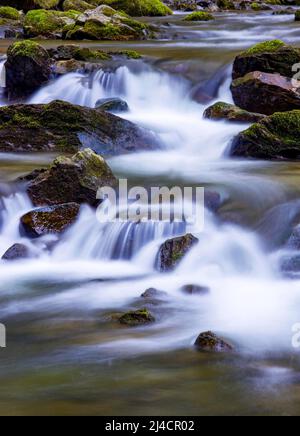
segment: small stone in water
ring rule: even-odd
[[[151,323],[155,321],[155,319],[151,313],[146,309],[142,309],[140,310],[127,312],[118,319],[120,323],[131,327],[135,327],[141,325]]]
[[[221,338],[220,338],[212,332],[208,330],[208,332],[201,333],[198,337],[194,345],[199,351],[210,352],[232,352],[234,348],[233,347],[233,346],[226,342]]]
[[[168,294],[166,292],[158,290],[154,288],[150,288],[144,292],[141,296],[141,297],[146,298],[155,298],[164,297]]]
[[[204,295],[208,294],[210,290],[209,288],[204,286],[195,285],[189,284],[191,285],[186,285],[181,288],[181,291],[186,294],[195,295]]]

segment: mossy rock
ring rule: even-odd
[[[214,20],[214,16],[211,14],[207,12],[204,12],[200,11],[198,12],[194,12],[186,16],[183,21],[191,22],[204,21],[210,21]]]
[[[81,47],[77,45],[73,45],[62,45],[55,48],[48,49],[49,56],[56,61],[63,61],[72,60],[88,62],[95,62],[109,60],[112,58],[111,54],[105,52],[101,50],[88,48],[86,47]]]
[[[217,0],[217,6],[222,10],[235,10],[236,8],[234,2],[230,0]]]
[[[0,152],[35,152],[48,151],[68,153],[75,153],[82,148],[91,147],[95,152],[105,156],[112,156],[145,150],[158,149],[160,144],[154,135],[146,130],[139,127],[128,121],[106,112],[75,105],[60,101],[54,101],[49,104],[41,105],[25,105],[19,104],[0,108]]]
[[[217,335],[210,331],[206,332],[204,332],[199,335],[195,343],[195,346],[198,351],[207,352],[215,352],[219,353],[226,352],[232,352],[234,349],[234,347],[223,339],[217,336]]]
[[[20,41],[13,44],[8,48],[7,55],[7,60],[5,64],[6,72],[6,90],[9,98],[23,97],[30,94],[35,90],[48,81],[51,73],[50,64],[50,57],[45,49],[34,41]]]
[[[2,6],[4,7],[0,7],[0,17],[3,18],[13,20],[19,20],[20,18],[20,14],[17,9],[7,6]]]
[[[26,36],[30,38],[32,37],[43,36],[54,38],[62,38],[66,26],[74,27],[76,22],[76,18],[81,14],[77,11],[69,11],[63,12],[59,11],[37,10],[32,10],[27,13],[25,17],[24,26],[24,31]]]
[[[222,102],[217,102],[212,106],[206,109],[204,113],[204,118],[213,120],[217,121],[218,120],[224,120],[233,122],[250,123],[254,123],[259,121],[265,117],[265,115],[256,113],[249,112],[238,107],[234,105]]]
[[[162,272],[166,272],[174,270],[180,263],[185,256],[191,249],[194,245],[198,244],[199,240],[192,235],[188,233],[187,235],[180,237],[167,240],[164,244],[162,244],[159,250],[157,264],[158,262],[158,269]]]
[[[300,109],[294,111],[274,114],[253,125],[248,129],[240,133],[233,142],[230,154],[235,157],[253,158],[257,159],[276,160],[300,160]]]
[[[295,21],[300,21],[300,10],[298,10],[297,12],[296,10],[295,17]]]
[[[138,17],[139,16],[166,16],[172,14],[172,10],[168,7],[160,0],[105,0],[101,2],[112,7],[117,10],[122,11],[132,16]]]
[[[63,204],[45,207],[36,209],[27,213],[21,217],[21,229],[25,234],[26,236],[34,238],[49,234],[60,234],[69,228],[76,220],[78,216],[80,208],[79,204],[75,203],[66,203],[68,204]]]
[[[27,259],[31,257],[31,253],[29,248],[25,245],[24,244],[16,243],[7,250],[2,257],[2,260],[9,261],[14,261],[18,260]]]
[[[63,3],[63,10],[65,11],[74,10],[78,11],[83,12],[89,9],[93,9],[94,7],[94,5],[83,0],[65,0]]]
[[[49,170],[43,171],[28,184],[27,191],[29,196],[35,206],[42,206],[49,205],[54,206],[58,204],[73,203],[81,204],[86,203],[92,206],[96,206],[100,203],[97,197],[97,193],[100,188],[105,186],[116,187],[117,181],[108,165],[102,157],[93,153],[91,149],[86,149],[77,153],[71,158],[62,156],[55,159]],[[56,225],[55,222],[57,214],[57,209],[48,211],[53,215],[53,229]],[[41,227],[43,227],[42,223],[47,210],[41,210]],[[73,206],[69,216],[75,216],[76,211]],[[35,216],[36,221],[39,216]],[[46,217],[46,221],[50,219]]]
[[[126,101],[123,100],[119,98],[105,98],[97,100],[95,107],[101,110],[109,112],[118,113],[123,112],[127,112],[129,111],[129,107]]]
[[[300,62],[300,50],[286,44],[280,40],[274,40],[270,41],[266,41],[255,45],[239,55],[235,59],[233,67],[233,77],[234,79],[245,76],[249,72],[259,71],[269,73],[278,73],[283,76],[291,78],[295,73],[292,68],[294,65]]]
[[[131,327],[135,327],[151,323],[153,323],[155,320],[154,316],[146,309],[139,309],[141,310],[127,312],[119,318],[119,322],[124,325]]]

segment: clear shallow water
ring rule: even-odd
[[[201,241],[173,274],[158,275],[154,268],[158,247],[165,238],[183,232],[178,226],[149,224],[144,226],[116,225],[104,226],[98,223],[91,209],[82,207],[80,219],[50,254],[46,248],[53,238],[44,238],[33,245],[37,259],[11,264],[0,263],[0,319],[8,328],[8,348],[1,351],[0,384],[0,413],[50,414],[299,414],[299,355],[291,346],[291,326],[299,321],[300,281],[283,278],[277,264],[278,253],[266,243],[275,233],[260,224],[265,217],[272,217],[274,208],[282,210],[281,220],[289,226],[298,209],[299,185],[299,164],[234,161],[225,156],[231,140],[244,126],[202,120],[204,107],[192,101],[190,95],[193,85],[188,80],[139,63],[138,71],[134,66],[122,67],[113,74],[96,73],[92,81],[79,74],[67,75],[33,95],[29,102],[42,103],[58,98],[93,107],[98,98],[118,95],[126,99],[131,109],[127,118],[158,133],[166,147],[163,151],[113,158],[110,163],[116,175],[128,177],[131,182],[151,186],[163,183],[203,185],[218,189],[225,201],[220,215],[231,220],[223,225],[207,211],[204,232],[192,229]],[[18,218],[32,207],[24,194],[10,192],[6,182],[34,167],[50,161],[52,157],[2,155],[1,159],[2,190],[6,193],[2,205],[0,244],[1,255],[14,242],[30,243],[19,235]],[[167,296],[158,304],[148,303],[157,320],[151,327],[132,330],[120,327],[110,316],[129,309],[147,305],[140,296],[149,286],[167,291]],[[197,335],[210,328],[236,343],[237,353],[232,356],[209,356],[196,353],[191,347]],[[267,16],[229,14],[219,20],[227,24],[227,30],[216,31],[215,38],[223,45],[228,29],[243,28],[243,43],[250,46]],[[180,292],[181,286],[191,283],[208,286],[211,293],[205,297],[187,296]],[[273,17],[272,26],[287,37],[295,28],[288,19]],[[229,80],[219,90],[218,100],[230,101]],[[273,219],[270,223],[277,232],[276,237],[283,238],[286,230]],[[240,40],[233,46],[227,41],[228,57],[233,58],[231,50],[240,50]],[[154,43],[162,51],[176,42]],[[190,46],[185,55],[195,62]],[[219,56],[217,46],[210,56]],[[183,48],[176,44],[179,57]],[[192,36],[186,47],[195,42]],[[193,29],[193,35],[198,38],[197,29]]]

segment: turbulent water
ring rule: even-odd
[[[157,133],[165,146],[161,151],[116,157],[109,162],[116,175],[149,187],[165,183],[183,186],[197,185],[217,189],[222,197],[221,219],[206,210],[204,231],[198,228],[186,229],[184,225],[161,223],[99,223],[93,210],[86,206],[82,207],[79,219],[51,251],[55,237],[45,237],[33,243],[20,235],[19,218],[33,207],[24,192],[4,192],[1,206],[0,255],[16,242],[28,243],[36,255],[34,259],[9,264],[0,262],[0,320],[8,326],[11,344],[0,375],[5,378],[4,393],[11,392],[8,401],[1,396],[1,408],[13,403],[17,410],[27,413],[35,406],[42,413],[53,407],[57,412],[140,413],[213,413],[216,409],[224,413],[262,413],[284,412],[281,402],[289,395],[293,402],[286,402],[287,413],[294,413],[300,403],[296,388],[300,375],[299,355],[292,347],[292,326],[300,320],[300,280],[287,278],[280,271],[280,258],[290,252],[279,250],[299,213],[299,166],[233,160],[228,157],[228,148],[235,135],[246,126],[203,120],[204,106],[191,100],[193,85],[186,78],[168,73],[148,63],[135,61],[112,72],[100,71],[92,75],[71,73],[53,81],[30,98],[28,103],[45,103],[59,99],[93,108],[100,97],[121,97],[129,103],[130,111],[122,116]],[[290,39],[300,38],[300,31],[290,25],[290,16],[274,17],[265,29],[266,16],[228,14],[216,29],[190,30],[193,36],[186,41],[176,41],[176,46],[192,47],[197,36],[203,38],[202,46],[214,45],[229,50],[251,45],[254,41],[283,35]],[[121,329],[109,321],[111,314],[143,306],[140,296],[150,286],[167,292],[159,306],[153,306],[157,321],[153,326],[134,330]],[[182,234],[189,229],[201,240],[172,274],[157,274],[155,267],[158,248],[166,238]],[[233,358],[208,361],[193,351],[192,345],[198,333],[210,329],[231,340],[238,350]],[[179,288],[188,284],[208,286],[210,290],[207,296],[184,295]],[[230,102],[230,64],[226,64],[227,72],[216,99]],[[10,174],[24,157],[4,156],[0,159],[2,168]],[[46,400],[40,407],[36,403],[43,389]],[[254,396],[261,404],[254,408],[249,405]],[[176,403],[174,397],[179,389],[183,397]],[[149,400],[144,399],[138,389],[148,393]],[[1,72],[0,86],[6,85]],[[179,33],[187,30],[177,25]],[[23,347],[22,360],[18,346]],[[21,405],[24,398],[30,406]],[[244,27],[240,34],[241,19]],[[30,392],[23,393],[28,385]],[[1,189],[8,190],[5,183]]]

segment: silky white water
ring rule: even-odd
[[[163,311],[154,325],[141,330],[141,336],[129,330],[123,338],[117,330],[98,344],[84,347],[85,353],[103,353],[103,357],[162,350],[189,347],[200,332],[210,329],[223,335],[235,343],[239,351],[253,353],[291,351],[292,325],[299,321],[300,297],[300,284],[298,280],[291,281],[282,277],[273,254],[265,251],[261,241],[254,231],[232,224],[222,224],[210,212],[206,211],[204,231],[196,228],[191,230],[201,241],[188,255],[173,274],[157,274],[155,267],[158,250],[164,239],[185,233],[185,229],[175,223],[118,223],[102,224],[97,221],[95,214],[89,207],[83,206],[78,220],[67,232],[55,247],[50,249],[56,237],[48,237],[29,243],[35,248],[36,258],[11,264],[1,262],[0,267],[2,295],[11,294],[10,289],[14,289],[18,298],[5,301],[0,310],[1,319],[18,314],[69,311],[121,311],[123,307],[133,306],[147,288],[154,287],[165,291]],[[247,207],[256,210],[279,203],[285,199],[285,191],[282,185],[263,175],[252,175],[253,170],[265,169],[267,164],[233,161],[226,157],[231,140],[242,129],[240,125],[203,120],[204,106],[191,100],[189,83],[181,79],[145,66],[137,73],[126,67],[119,68],[113,73],[99,71],[93,77],[77,73],[67,74],[42,89],[30,99],[30,103],[46,103],[56,99],[63,99],[72,103],[94,107],[98,99],[106,97],[122,97],[128,102],[131,111],[122,116],[157,133],[163,141],[164,149],[157,152],[115,157],[109,162],[115,172],[131,178],[142,178],[155,186],[154,181],[167,180],[183,186],[194,184],[219,187],[224,202],[232,191],[243,197]],[[15,242],[24,242],[19,230],[19,217],[33,207],[24,194],[16,194],[4,200],[0,244],[2,254]],[[30,285],[41,282],[67,284],[60,292],[34,296],[30,295]],[[208,286],[211,292],[206,296],[186,296],[179,289],[186,284]],[[218,100],[231,101],[229,90],[230,72],[228,79],[219,92]],[[79,345],[68,352],[83,353]]]

